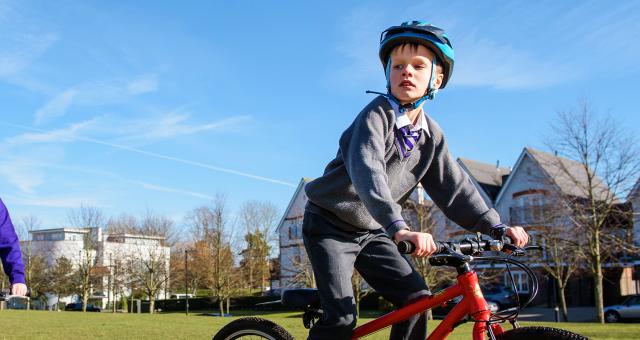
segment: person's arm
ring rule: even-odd
[[[500,217],[496,211],[488,207],[466,173],[453,158],[449,152],[444,136],[439,132],[433,134],[435,146],[434,158],[428,171],[421,181],[423,186],[431,198],[447,217],[461,226],[473,232],[480,232],[491,235],[492,229],[502,225]]]
[[[347,131],[351,130],[351,134],[345,133],[340,140],[340,149],[346,169],[357,194],[375,220],[383,226],[391,237],[399,230],[409,229],[401,214],[402,208],[393,198],[388,185],[385,158],[385,142],[390,123],[381,108],[375,107],[371,110],[366,109],[361,112]]]
[[[12,288],[11,294],[16,295],[24,295],[26,291],[24,269],[24,265],[22,261],[22,257],[18,238],[8,212],[4,204],[0,199],[0,259],[2,262],[5,273],[9,278]]]
[[[449,152],[444,136],[440,133],[440,139],[436,141],[436,148],[433,163],[426,175],[421,181],[428,194],[449,219],[471,231],[483,233],[494,237],[497,231],[504,228],[504,235],[511,237],[517,247],[524,247],[528,242],[528,235],[521,226],[508,227],[501,222],[499,214],[493,209],[488,207],[466,173],[453,158]]]

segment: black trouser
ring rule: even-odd
[[[338,340],[349,339],[356,323],[356,312],[351,279],[355,267],[367,283],[384,297],[396,306],[402,306],[418,297],[430,294],[424,280],[416,270],[411,260],[398,252],[395,244],[383,229],[352,232],[341,229],[320,216],[306,211],[303,223],[303,237],[306,250],[312,265],[321,299],[324,315],[310,330],[309,339],[325,339]],[[426,313],[421,313],[404,322],[394,325],[391,330],[390,339],[394,340],[403,339],[426,339],[427,332],[426,321]]]

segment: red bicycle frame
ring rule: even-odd
[[[463,299],[454,307],[428,337],[426,340],[443,339],[450,335],[456,325],[468,314],[475,323],[473,330],[473,340],[484,340],[491,312],[479,286],[477,275],[474,270],[458,275],[456,284],[433,295],[420,298],[405,306],[369,322],[354,329],[351,339],[358,339],[364,336],[369,335],[382,329],[405,320],[414,315],[443,304],[461,295]],[[496,335],[502,334],[505,330],[498,324],[491,324],[492,331]]]

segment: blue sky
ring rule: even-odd
[[[364,90],[384,90],[384,76],[376,54],[380,30],[406,20],[425,19],[447,30],[457,54],[452,81],[425,109],[445,130],[453,156],[512,166],[525,145],[545,149],[543,136],[556,112],[574,106],[580,97],[588,98],[601,111],[608,112],[635,133],[640,125],[637,103],[640,50],[640,1],[481,1],[274,2],[154,1],[119,2],[13,1],[0,0],[0,169],[0,193],[15,221],[31,213],[41,218],[44,228],[66,225],[68,210],[84,204],[102,208],[107,215],[140,214],[149,209],[173,218],[179,226],[188,210],[210,202],[217,193],[225,193],[232,213],[246,200],[270,200],[283,211],[301,177],[318,177],[337,149],[337,138],[371,97]]]

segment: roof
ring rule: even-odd
[[[284,212],[280,221],[275,231],[277,233],[279,233],[281,227],[292,209],[295,202],[299,195],[304,192],[304,188],[306,184],[313,180],[311,178],[303,177],[300,181],[287,207]]]
[[[577,197],[588,197],[587,186],[587,174],[583,164],[573,160],[530,148],[524,148],[550,177],[563,193],[569,195]],[[604,182],[597,176],[595,176],[593,185],[596,197],[605,200],[610,199],[614,197]]]
[[[498,186],[502,186],[502,180],[503,176],[508,175],[512,172],[508,167],[498,167],[494,165],[463,158],[459,158],[459,161],[462,162],[469,172],[479,183],[493,185]]]
[[[503,184],[503,178],[511,173],[510,169],[506,167],[501,167],[491,164],[485,163],[463,158],[458,158],[458,162],[469,175],[474,179],[490,198],[493,202],[496,199]]]
[[[513,172],[518,171],[523,160],[527,155],[542,169],[544,173],[559,190],[563,194],[583,198],[588,198],[587,185],[587,178],[583,164],[579,162],[528,147],[525,147],[514,167]],[[596,199],[617,201],[614,195],[605,184],[598,176],[594,176],[594,188]],[[514,176],[510,176],[504,186],[507,187]],[[497,200],[501,199],[503,189],[498,196]]]
[[[32,234],[41,233],[62,232],[83,233],[89,233],[90,231],[89,229],[85,228],[52,228],[50,229],[29,230],[31,231],[28,232]]]

